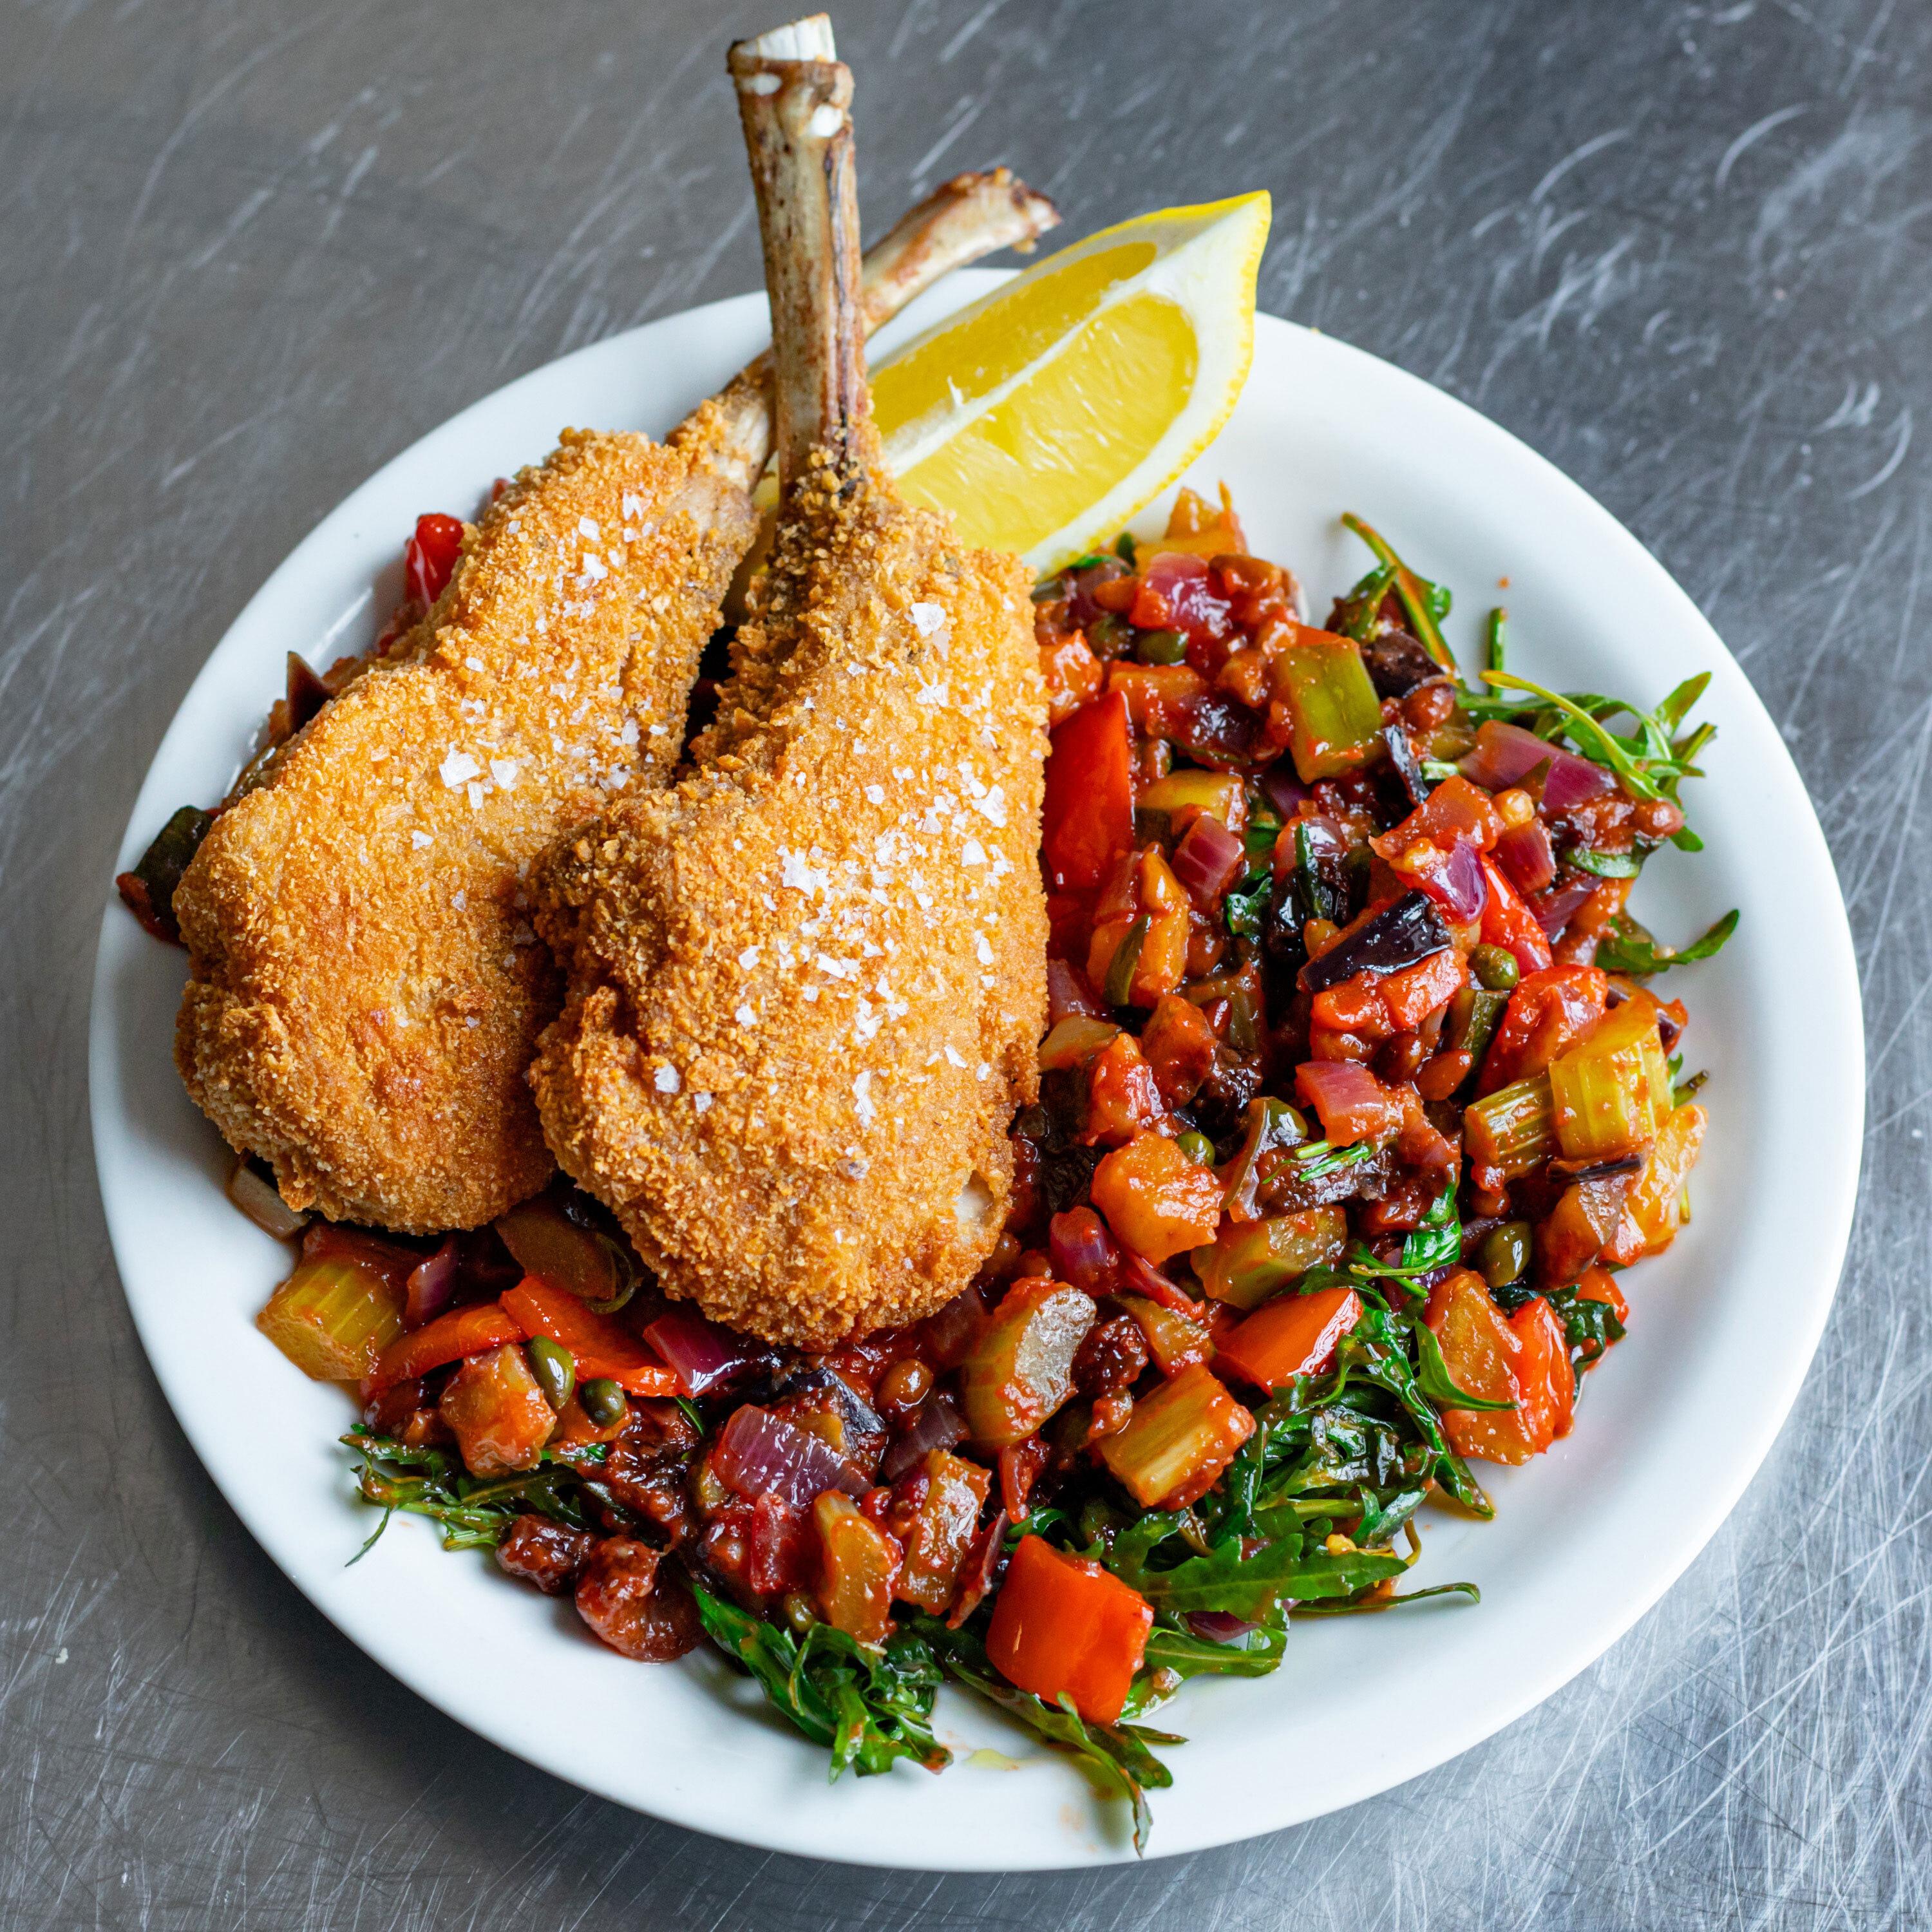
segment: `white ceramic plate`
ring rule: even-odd
[[[1851,941],[1826,844],[1779,735],[1724,645],[1655,561],[1584,492],[1505,432],[1414,378],[1330,338],[1262,318],[1252,380],[1232,422],[1190,480],[1229,482],[1254,546],[1301,573],[1318,611],[1366,565],[1337,516],[1354,509],[1458,596],[1450,636],[1471,662],[1482,617],[1507,577],[1514,664],[1543,682],[1655,699],[1696,669],[1714,673],[1704,711],[1722,728],[1690,806],[1709,850],[1695,860],[1667,850],[1645,873],[1637,910],[1679,944],[1732,904],[1744,918],[1724,954],[1672,980],[1691,1007],[1690,1063],[1708,1066],[1712,1129],[1694,1186],[1697,1219],[1667,1256],[1634,1272],[1630,1336],[1589,1382],[1574,1435],[1527,1469],[1482,1472],[1498,1504],[1493,1524],[1434,1522],[1418,1580],[1475,1580],[1484,1599],[1297,1626],[1284,1666],[1269,1679],[1191,1684],[1156,1721],[1191,1740],[1167,1752],[1176,1785],[1154,1796],[1154,1853],[1177,1853],[1277,1828],[1379,1792],[1466,1750],[1536,1705],[1597,1657],[1663,1593],[1719,1526],[1765,1455],[1802,1379],[1830,1304],[1847,1240],[1862,1136],[1863,1040]],[[340,1392],[304,1381],[250,1325],[289,1256],[225,1201],[226,1150],[184,1096],[169,1055],[184,964],[110,902],[98,960],[90,1048],[94,1146],[109,1225],[135,1322],[179,1422],[229,1502],[293,1582],[360,1647],[442,1710],[504,1748],[615,1801],[731,1839],[832,1859],[954,1870],[1051,1868],[1132,1858],[1120,1808],[1096,1804],[1078,1772],[962,1695],[945,1694],[939,1727],[960,1760],[940,1779],[913,1769],[828,1786],[824,1760],[708,1652],[673,1667],[640,1667],[601,1647],[562,1606],[502,1577],[484,1556],[444,1555],[429,1525],[402,1517],[362,1564],[344,1567],[371,1526],[334,1440],[352,1418]],[[760,345],[764,299],[750,296],[656,322],[532,373],[425,437],[352,494],[275,572],[218,646],[167,731],[133,813],[121,860],[129,866],[172,808],[218,797],[248,751],[291,647],[320,663],[368,640],[394,595],[398,549],[420,511],[472,511],[494,478],[542,456],[565,424],[664,430]],[[964,273],[895,328],[898,339],[991,284],[986,271]],[[235,1390],[254,1389],[273,1426],[234,1432]]]

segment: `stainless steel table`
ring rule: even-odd
[[[239,1529],[185,1446],[143,1364],[116,1283],[89,1161],[82,1047],[89,961],[113,848],[145,763],[206,650],[266,572],[346,490],[418,434],[508,377],[612,330],[758,283],[754,222],[722,69],[727,37],[770,23],[773,5],[233,0],[5,0],[0,5],[0,1071],[5,1190],[0,1420],[10,1529],[0,1576],[0,1924],[35,1928],[1276,1928],[1903,1927],[1932,1924],[1932,9],[1910,0],[1253,0],[1247,5],[850,0],[836,25],[861,78],[866,209],[881,218],[944,173],[1003,158],[1062,200],[1076,234],[1142,208],[1267,184],[1277,199],[1263,304],[1359,343],[1470,400],[1576,476],[1651,545],[1718,625],[1781,723],[1824,817],[1861,943],[1872,1064],[1864,1198],[1846,1281],[1816,1367],[1777,1451],[1726,1530],[1673,1593],[1594,1670],[1482,1749],[1377,1801],[1268,1840],[1138,1870],[1002,1880],[868,1873],[742,1851],[615,1810],[500,1755],[416,1701],[324,1624]],[[236,1430],[274,1425],[237,1389]]]

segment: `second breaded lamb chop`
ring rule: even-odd
[[[443,596],[396,649],[355,677],[218,817],[173,902],[191,964],[177,1028],[176,1060],[191,1095],[236,1148],[270,1162],[284,1200],[337,1218],[423,1233],[483,1223],[542,1187],[554,1172],[525,1078],[539,1032],[559,1010],[561,982],[528,922],[524,878],[543,848],[616,796],[665,782],[679,756],[692,677],[757,523],[749,494],[770,449],[770,364],[764,357],[660,444],[640,435],[570,432],[544,464],[524,472],[466,536],[462,558]],[[1050,205],[1002,170],[951,182],[899,225],[868,260],[867,322],[874,326],[960,261],[1031,238],[1058,218]]]
[[[883,473],[856,324],[850,74],[794,28],[731,50],[758,191],[777,356],[781,530],[714,724],[694,743],[694,774],[669,792],[621,802],[539,871],[538,924],[571,972],[566,1012],[545,1036],[532,1076],[546,1131],[565,1170],[613,1208],[666,1290],[738,1328],[812,1348],[927,1313],[964,1287],[998,1239],[1011,1185],[1010,1119],[1036,1093],[1046,920],[1036,857],[1046,734],[1025,569],[1015,556],[963,549],[946,518],[904,505]]]

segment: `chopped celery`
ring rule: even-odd
[[[1003,1449],[1037,1431],[1072,1394],[1072,1360],[1097,1312],[1094,1301],[1079,1289],[1037,1276],[1011,1287],[977,1339],[962,1370],[962,1400],[974,1439],[984,1449]]]
[[[1277,1289],[1315,1267],[1334,1262],[1348,1245],[1347,1216],[1344,1208],[1331,1204],[1240,1225],[1224,1225],[1214,1246],[1195,1251],[1193,1264],[1208,1296],[1243,1310],[1252,1310]]]
[[[1039,1049],[1041,1072],[1064,1070],[1083,1064],[1108,1045],[1120,1030],[1114,1023],[1084,1015],[1071,1013],[1051,1029]]]
[[[1496,1091],[1465,1110],[1465,1130],[1469,1156],[1476,1164],[1493,1170],[1506,1180],[1525,1176],[1557,1151],[1558,1146],[1550,1076],[1539,1073]]]
[[[373,1372],[381,1350],[402,1332],[404,1298],[380,1273],[350,1259],[329,1258],[303,1262],[277,1289],[257,1316],[255,1325],[302,1372],[316,1381],[353,1382]]]
[[[1369,763],[1382,748],[1381,704],[1364,664],[1360,646],[1352,640],[1302,626],[1277,660],[1276,677],[1292,714],[1290,748],[1298,775],[1304,784],[1346,775]]]
[[[1137,809],[1166,814],[1171,822],[1185,810],[1213,817],[1238,836],[1244,830],[1246,807],[1246,788],[1243,780],[1236,775],[1190,769],[1169,773],[1142,790],[1136,801]]]
[[[1640,996],[1612,1009],[1581,1042],[1558,1057],[1549,1068],[1556,1134],[1566,1160],[1588,1162],[1618,1159],[1642,1149],[1654,1138],[1660,1121],[1672,1105],[1670,1075],[1660,1042],[1655,1004]]]
[[[1253,1417],[1204,1366],[1196,1365],[1186,1369],[1137,1402],[1126,1426],[1100,1444],[1100,1455],[1108,1468],[1144,1508],[1179,1508],[1200,1498],[1218,1479],[1255,1427]]]

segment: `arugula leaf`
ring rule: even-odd
[[[1624,853],[1598,852],[1578,845],[1566,848],[1559,856],[1564,866],[1603,878],[1634,878],[1640,874],[1644,860],[1636,852]]]
[[[1735,908],[1718,920],[1690,945],[1676,950],[1658,944],[1647,929],[1628,915],[1619,916],[1598,945],[1595,962],[1606,970],[1636,977],[1648,977],[1674,967],[1708,958],[1720,951],[1738,927],[1741,912]]]
[[[1268,1675],[1280,1666],[1287,1636],[1284,1628],[1258,1625],[1227,1642],[1201,1638],[1171,1622],[1158,1618],[1148,1637],[1143,1665],[1146,1672],[1169,1670],[1184,1679],[1196,1675],[1226,1674],[1255,1676]],[[1148,1708],[1147,1692],[1135,1708]]]
[[[1462,1580],[1427,1587],[1414,1592],[1393,1593],[1385,1597],[1332,1604],[1311,1604],[1298,1608],[1298,1616],[1328,1616],[1375,1612],[1430,1598],[1456,1594],[1466,1597],[1472,1604],[1480,1604],[1480,1590],[1473,1582]]]
[[[809,1739],[829,1748],[832,1780],[849,1766],[861,1776],[881,1774],[902,1757],[937,1772],[950,1762],[950,1754],[933,1736],[929,1722],[941,1674],[932,1648],[921,1635],[902,1628],[876,1648],[824,1623],[812,1624],[802,1640],[788,1628],[752,1616],[692,1580],[692,1587],[706,1631],[718,1648],[743,1666],[759,1683],[770,1700]]]
[[[1438,664],[1454,674],[1456,662],[1440,629],[1439,620],[1448,614],[1452,602],[1447,586],[1421,578],[1407,566],[1384,538],[1360,518],[1351,513],[1343,514],[1342,522],[1364,542],[1390,574],[1390,586],[1395,590],[1415,635]]]
[[[1418,1323],[1414,1329],[1418,1354],[1416,1382],[1424,1394],[1441,1407],[1471,1411],[1512,1411],[1518,1406],[1514,1402],[1486,1400],[1461,1389],[1450,1376],[1435,1334],[1424,1323]]]
[[[1228,933],[1237,937],[1258,938],[1262,930],[1273,892],[1272,872],[1265,866],[1228,890],[1223,899],[1223,920]]]
[[[1366,1588],[1406,1568],[1404,1559],[1385,1552],[1360,1550],[1337,1556],[1320,1547],[1308,1550],[1290,1510],[1265,1511],[1268,1541],[1248,1553],[1240,1536],[1226,1534],[1208,1551],[1165,1568],[1154,1568],[1148,1560],[1155,1549],[1177,1532],[1180,1514],[1151,1512],[1100,1553],[1101,1562],[1161,1612],[1174,1618],[1198,1612],[1215,1612],[1261,1624],[1274,1617],[1283,1602],[1348,1594]]]
[[[354,1470],[363,1499],[384,1510],[383,1518],[351,1562],[358,1560],[378,1540],[395,1511],[423,1515],[442,1526],[443,1547],[448,1550],[495,1547],[520,1514],[537,1513],[578,1529],[590,1527],[582,1501],[582,1478],[577,1467],[547,1451],[535,1468],[501,1478],[480,1478],[467,1474],[458,1458],[435,1446],[407,1444],[357,1426],[340,1440],[363,1457]]]
[[[1005,1682],[994,1674],[980,1639],[967,1627],[953,1631],[937,1618],[920,1613],[910,1619],[916,1633],[935,1652],[947,1676],[973,1689],[1048,1740],[1075,1754],[1104,1791],[1126,1799],[1132,1808],[1135,1849],[1144,1854],[1153,1822],[1145,1791],[1171,1786],[1172,1774],[1149,1747],[1183,1743],[1184,1738],[1133,1724],[1090,1724],[1081,1719],[1067,1698],[1054,1706]]]
[[[1438,1412],[1421,1386],[1404,1343],[1405,1330],[1419,1336],[1429,1333],[1422,1324],[1400,1323],[1389,1311],[1378,1306],[1365,1306],[1363,1316],[1338,1349],[1337,1368],[1328,1381],[1327,1400],[1339,1395],[1352,1376],[1371,1382],[1396,1398],[1430,1452],[1430,1472],[1444,1490],[1477,1515],[1486,1519],[1493,1514],[1493,1507],[1442,1432]],[[1467,1406],[1458,1400],[1449,1406]]]

